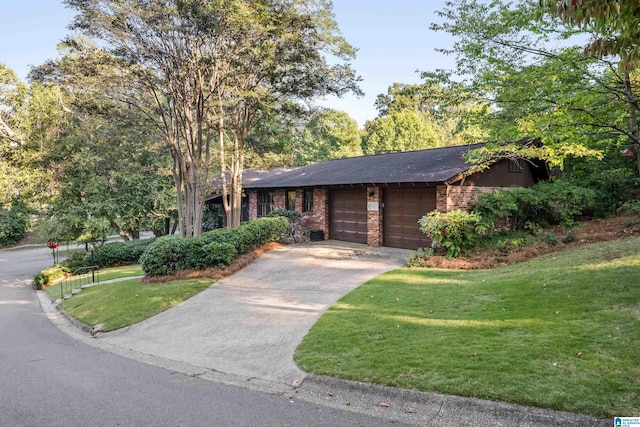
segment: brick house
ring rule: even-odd
[[[428,212],[437,209],[444,212],[456,209],[468,210],[479,193],[512,186],[528,187],[549,177],[549,171],[543,162],[500,160],[481,172],[468,174],[470,166],[463,158],[464,152],[484,144],[459,146],[331,160],[287,171],[264,175],[245,183],[249,221],[264,216],[274,209],[282,208],[299,211],[302,215],[303,230],[322,230],[324,238],[381,246],[411,249],[430,246],[430,241],[419,229],[417,221]]]

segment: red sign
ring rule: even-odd
[[[52,249],[56,249],[58,246],[58,242],[54,241],[50,239],[47,242],[47,244],[48,248]]]
[[[626,148],[622,150],[621,151],[621,155],[625,157],[630,157],[634,155],[633,150],[630,148]]]

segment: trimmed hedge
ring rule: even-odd
[[[150,246],[146,250],[140,258],[141,266],[147,275],[166,275],[176,271],[191,269],[202,269],[210,267],[223,267],[230,264],[236,255],[245,253],[268,242],[280,240],[281,236],[288,231],[289,224],[287,218],[262,218],[257,220],[244,223],[234,229],[218,229],[205,233],[200,236],[182,239],[177,236],[166,236],[158,239]]]
[[[149,239],[133,240],[125,242],[115,242],[105,244],[95,249],[94,253],[93,264],[102,267],[117,265],[122,265],[138,263],[140,258],[144,252],[157,238],[151,238]],[[87,262],[91,262],[90,257]]]

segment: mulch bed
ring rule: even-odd
[[[640,234],[640,218],[636,216],[623,216],[609,218],[580,221],[577,225],[569,229],[563,226],[557,226],[544,230],[542,234],[553,233],[558,243],[554,245],[536,239],[532,244],[521,247],[511,247],[507,250],[494,246],[477,248],[458,258],[448,259],[443,256],[432,256],[421,264],[425,267],[451,269],[483,269],[499,267],[525,261],[539,256],[568,248],[596,242],[613,240]],[[571,231],[575,237],[572,241],[565,243],[561,240]]]

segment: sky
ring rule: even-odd
[[[378,116],[374,104],[378,94],[385,93],[392,83],[417,83],[421,81],[418,72],[453,67],[453,59],[435,51],[436,48],[447,48],[453,43],[448,34],[431,32],[428,26],[439,19],[434,12],[443,9],[445,0],[333,0],[335,19],[348,42],[358,49],[358,55],[351,65],[362,78],[361,87],[365,93],[365,97],[346,96],[340,99],[334,98],[317,101],[318,105],[345,111],[362,127],[366,121]],[[14,70],[20,79],[25,79],[31,66],[40,64],[47,60],[57,57],[56,44],[70,33],[67,26],[73,17],[73,12],[65,7],[57,0],[0,0],[0,62]]]

